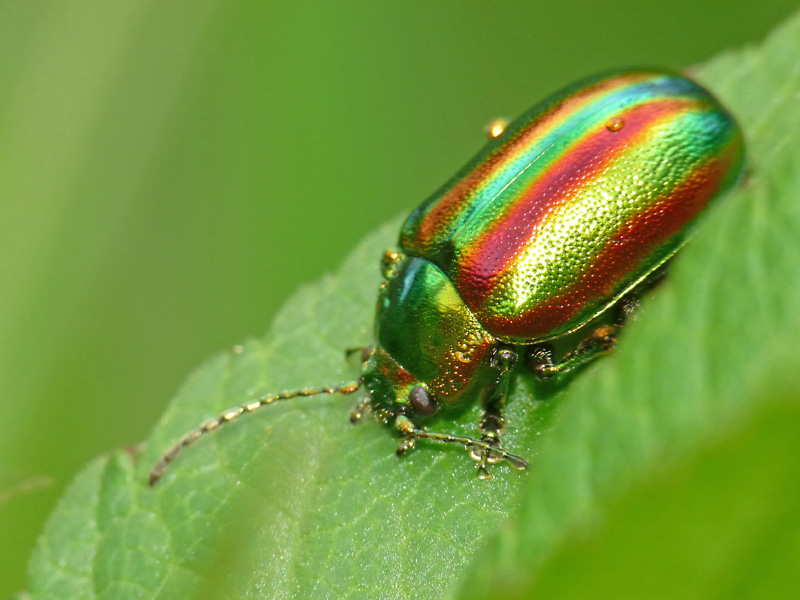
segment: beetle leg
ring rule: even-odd
[[[396,450],[397,456],[403,456],[407,453],[414,448],[417,438],[412,435],[404,434],[404,437],[400,441]]]
[[[480,440],[488,445],[492,449],[473,447],[470,451],[470,457],[478,463],[478,477],[483,480],[492,478],[487,469],[488,465],[504,460],[494,449],[501,447],[501,434],[505,427],[505,420],[502,414],[502,398],[500,401],[489,404],[483,412],[479,422],[481,436]]]
[[[406,453],[415,446],[417,439],[427,439],[447,443],[455,443],[460,444],[467,448],[483,450],[490,452],[494,462],[505,460],[514,467],[521,470],[527,468],[528,464],[524,458],[513,454],[498,446],[493,446],[486,442],[466,437],[449,434],[428,431],[417,427],[406,417],[401,415],[395,419],[395,426],[403,436],[396,453],[400,456]]]
[[[565,356],[559,363],[545,367],[539,370],[547,377],[571,371],[580,366],[588,363],[598,357],[611,352],[616,346],[617,335],[620,327],[613,325],[608,325],[594,329],[590,334],[580,342],[576,348]]]
[[[608,325],[597,328],[581,341],[575,349],[563,357],[561,361],[555,362],[553,358],[553,349],[551,345],[546,343],[532,346],[526,356],[526,363],[533,374],[540,379],[546,379],[569,372],[589,362],[602,355],[611,352],[616,346],[616,337],[619,327]]]
[[[360,360],[363,364],[368,361],[370,357],[375,351],[374,346],[368,345],[369,346],[352,347],[345,350],[345,359],[348,360],[353,356],[360,353]]]
[[[618,330],[624,326],[639,307],[640,301],[639,296],[634,294],[629,294],[621,299],[614,309],[614,317],[613,324]]]
[[[345,349],[345,360],[348,360],[357,354],[363,353],[367,347],[354,347]]]
[[[492,449],[501,447],[501,434],[505,427],[505,421],[502,412],[510,383],[509,373],[517,361],[517,353],[512,347],[501,345],[495,351],[490,359],[490,365],[500,371],[498,379],[485,403],[485,407],[479,422],[479,429],[481,433],[481,441],[487,444],[490,448],[482,448],[473,447],[470,451],[470,455],[478,464],[478,475],[480,479],[487,479],[492,478],[487,469],[488,464],[499,462],[504,459]]]
[[[371,407],[371,398],[368,393],[364,399],[355,406],[350,413],[350,422],[353,424],[357,424],[361,422],[364,412]],[[369,346],[346,349],[346,357],[348,358],[358,352],[362,353],[360,359],[363,365],[365,365],[375,351],[374,346]]]
[[[360,423],[363,417],[364,413],[370,406],[370,397],[368,396],[356,405],[352,410],[350,414],[350,421],[352,424],[356,424]]]
[[[612,323],[595,328],[583,339],[579,342],[576,348],[567,354],[558,362],[554,362],[552,345],[547,343],[532,345],[526,355],[526,364],[536,377],[540,379],[548,379],[556,375],[564,374],[597,358],[614,350],[619,332],[638,306],[639,302],[638,296],[630,294],[622,299],[614,308],[614,317]]]
[[[394,421],[394,425],[402,435],[396,451],[397,456],[403,456],[409,451],[414,448],[417,439],[416,432],[418,429],[406,416],[397,416]]]

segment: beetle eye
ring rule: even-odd
[[[410,403],[416,413],[423,415],[430,415],[436,412],[438,406],[428,390],[421,386],[415,386],[410,390],[409,397]]]

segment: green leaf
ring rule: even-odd
[[[288,597],[439,598],[460,589],[464,596],[483,597],[504,584],[529,585],[537,570],[576,524],[595,521],[618,494],[660,469],[664,460],[682,461],[721,424],[745,418],[762,396],[755,393],[778,364],[796,364],[800,292],[795,273],[800,259],[799,75],[797,64],[800,24],[798,16],[761,48],[722,56],[696,73],[739,117],[749,140],[751,173],[747,183],[715,212],[677,262],[667,283],[659,288],[624,335],[618,352],[587,369],[565,385],[540,386],[521,374],[510,396],[506,445],[529,459],[533,468],[525,475],[501,465],[490,482],[476,480],[474,466],[461,448],[425,445],[401,460],[394,456],[395,435],[370,419],[356,428],[347,422],[353,398],[314,396],[268,407],[204,439],[179,458],[158,488],[147,488],[147,472],[165,449],[189,429],[225,409],[269,393],[353,380],[359,369],[344,360],[344,349],[369,344],[381,252],[394,244],[399,219],[364,240],[336,274],[295,294],[263,340],[250,341],[211,360],[190,377],[139,455],[120,453],[96,461],[76,479],[51,518],[30,564],[30,587],[34,598],[284,598]],[[455,433],[474,434],[479,408],[475,405],[432,426]]]
[[[558,598],[562,600],[590,598],[737,598],[800,597],[800,582],[795,573],[800,560],[800,480],[797,476],[800,471],[800,386],[777,394],[768,385],[751,400],[754,410],[746,418],[720,428],[711,441],[687,457],[666,460],[639,485],[610,507],[601,518],[575,527],[531,579],[515,578],[513,587],[506,584],[499,596],[511,600],[527,598]]]

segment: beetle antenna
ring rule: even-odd
[[[324,394],[328,395],[337,394],[348,395],[353,393],[361,387],[363,380],[345,384],[335,387],[328,387],[308,389],[269,395],[223,412],[217,417],[204,422],[197,428],[187,433],[174,445],[164,453],[159,461],[151,470],[149,476],[149,486],[155,486],[162,479],[169,465],[179,457],[184,449],[194,444],[203,436],[216,430],[223,425],[234,421],[244,414],[251,413],[260,408],[277,402],[299,397],[304,397]]]

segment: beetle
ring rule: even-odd
[[[488,464],[505,461],[522,470],[528,462],[502,447],[503,407],[515,365],[522,362],[539,380],[565,374],[614,349],[617,335],[640,292],[654,280],[690,235],[699,216],[739,179],[744,165],[744,139],[733,117],[700,85],[676,73],[657,70],[631,70],[601,74],[581,81],[550,96],[509,125],[493,124],[489,143],[449,181],[411,213],[399,233],[399,251],[387,250],[382,261],[383,280],[378,294],[374,345],[363,349],[361,377],[352,383],[267,396],[220,414],[184,436],[150,471],[150,485],[157,483],[182,450],[215,429],[261,407],[293,398],[321,394],[350,394],[365,388],[366,396],[351,413],[351,422],[359,422],[366,411],[399,432],[398,456],[407,453],[421,438],[468,447],[481,478],[489,478]],[[431,414],[470,399],[479,400],[483,409],[476,439],[431,431],[422,426]],[[577,337],[578,343],[558,357],[554,343]]]

